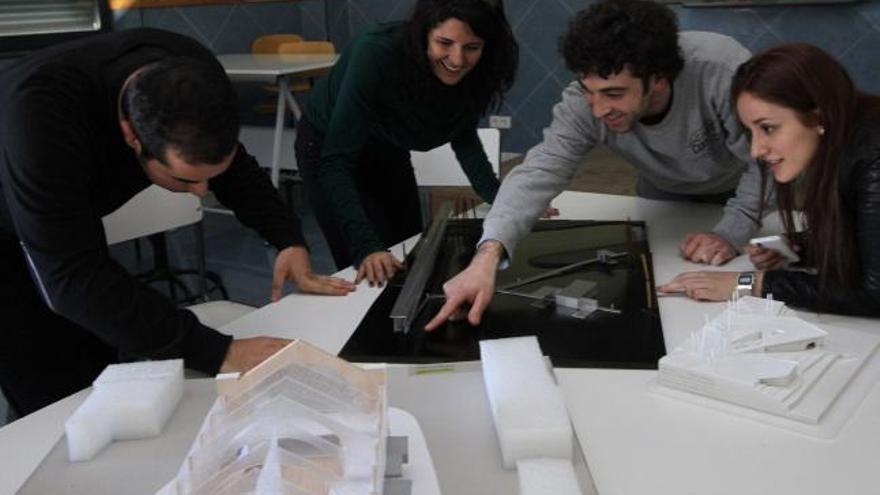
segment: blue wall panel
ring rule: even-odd
[[[259,35],[277,32],[294,32],[303,34],[310,39],[328,38],[341,48],[368,23],[402,19],[409,15],[416,0],[304,0],[306,1],[134,10],[117,14],[117,28],[152,26],[178,31],[195,37],[218,53],[246,52],[252,39]],[[701,8],[674,7],[682,29],[716,31],[734,37],[750,50],[757,51],[787,41],[806,41],[822,47],[840,59],[863,89],[880,93],[880,66],[875,55],[880,49],[880,0],[867,0],[855,4],[820,6]],[[541,140],[541,130],[550,123],[552,107],[558,100],[561,90],[573,76],[565,68],[557,49],[559,39],[573,14],[592,3],[585,0],[506,0],[505,7],[521,47],[521,64],[516,85],[508,95],[501,112],[512,115],[514,128],[503,132],[502,148],[506,151],[524,151]]]

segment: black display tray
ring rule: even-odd
[[[536,335],[543,351],[557,367],[579,367],[656,369],[658,359],[666,353],[656,300],[649,247],[643,222],[619,221],[606,222],[550,220],[538,222],[530,235],[518,244],[514,259],[509,268],[498,272],[497,286],[501,287],[509,283],[596,256],[598,249],[627,253],[614,264],[593,264],[554,277],[517,288],[517,292],[530,293],[544,286],[564,287],[576,279],[597,282],[599,305],[621,310],[621,314],[597,312],[584,319],[577,319],[552,306],[541,309],[534,306],[532,300],[497,293],[479,325],[475,327],[464,321],[451,321],[433,332],[424,332],[424,326],[442,306],[443,299],[431,299],[424,303],[408,334],[394,333],[392,321],[388,316],[405,280],[406,272],[399,272],[376,301],[340,353],[343,358],[357,362],[436,363],[479,359],[479,340],[529,335]],[[429,294],[442,294],[443,283],[468,265],[482,231],[482,220],[449,220],[441,249],[425,292]]]

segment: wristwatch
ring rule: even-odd
[[[738,275],[737,280],[736,293],[737,297],[740,297],[748,295],[752,295],[752,291],[755,280],[755,274],[752,270],[747,272],[742,272]]]

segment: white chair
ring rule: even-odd
[[[198,281],[203,303],[189,306],[203,324],[216,328],[239,318],[257,308],[229,301],[217,301],[207,302],[207,276],[202,226],[203,212],[199,198],[189,193],[175,193],[155,185],[152,185],[135,196],[122,206],[102,219],[104,226],[107,243],[111,245],[147,236],[190,225],[195,225],[198,256]],[[174,286],[172,282],[170,289],[173,293]]]
[[[423,219],[423,225],[429,225],[431,220],[432,200],[430,189],[434,187],[471,187],[470,182],[457,161],[450,145],[447,144],[425,152],[418,152],[414,151],[410,154],[422,205]],[[499,176],[501,154],[500,149],[500,133],[498,129],[492,128],[480,128],[477,132],[496,177]]]
[[[450,145],[447,144],[425,152],[411,152],[411,159],[416,177],[416,181],[419,186],[470,186],[470,183],[457,161]],[[499,176],[500,160],[500,133],[498,129],[490,128],[478,128],[478,135],[496,176]]]

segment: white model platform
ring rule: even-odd
[[[121,494],[153,494],[175,476],[195,437],[200,425],[217,397],[215,381],[211,379],[186,380],[183,399],[160,436],[155,438],[114,443],[97,455],[92,461],[85,463],[69,463],[65,437],[61,438],[18,492],[22,495],[60,493],[69,495],[106,493]],[[412,495],[440,495],[440,491],[435,471],[421,428],[413,416],[401,409],[389,408],[388,413],[390,435],[409,437],[409,463],[403,466],[403,477],[412,480]],[[87,390],[79,394],[85,399]]]
[[[854,411],[852,404],[839,405],[837,399],[849,387],[880,346],[880,336],[858,332],[841,327],[814,324],[799,318],[795,312],[778,302],[750,297],[729,304],[726,310],[692,334],[690,338],[660,359],[656,392],[691,402],[739,412],[744,408],[755,411],[746,413],[760,421],[772,421],[768,414],[785,419],[780,423],[821,438],[832,438]]]

